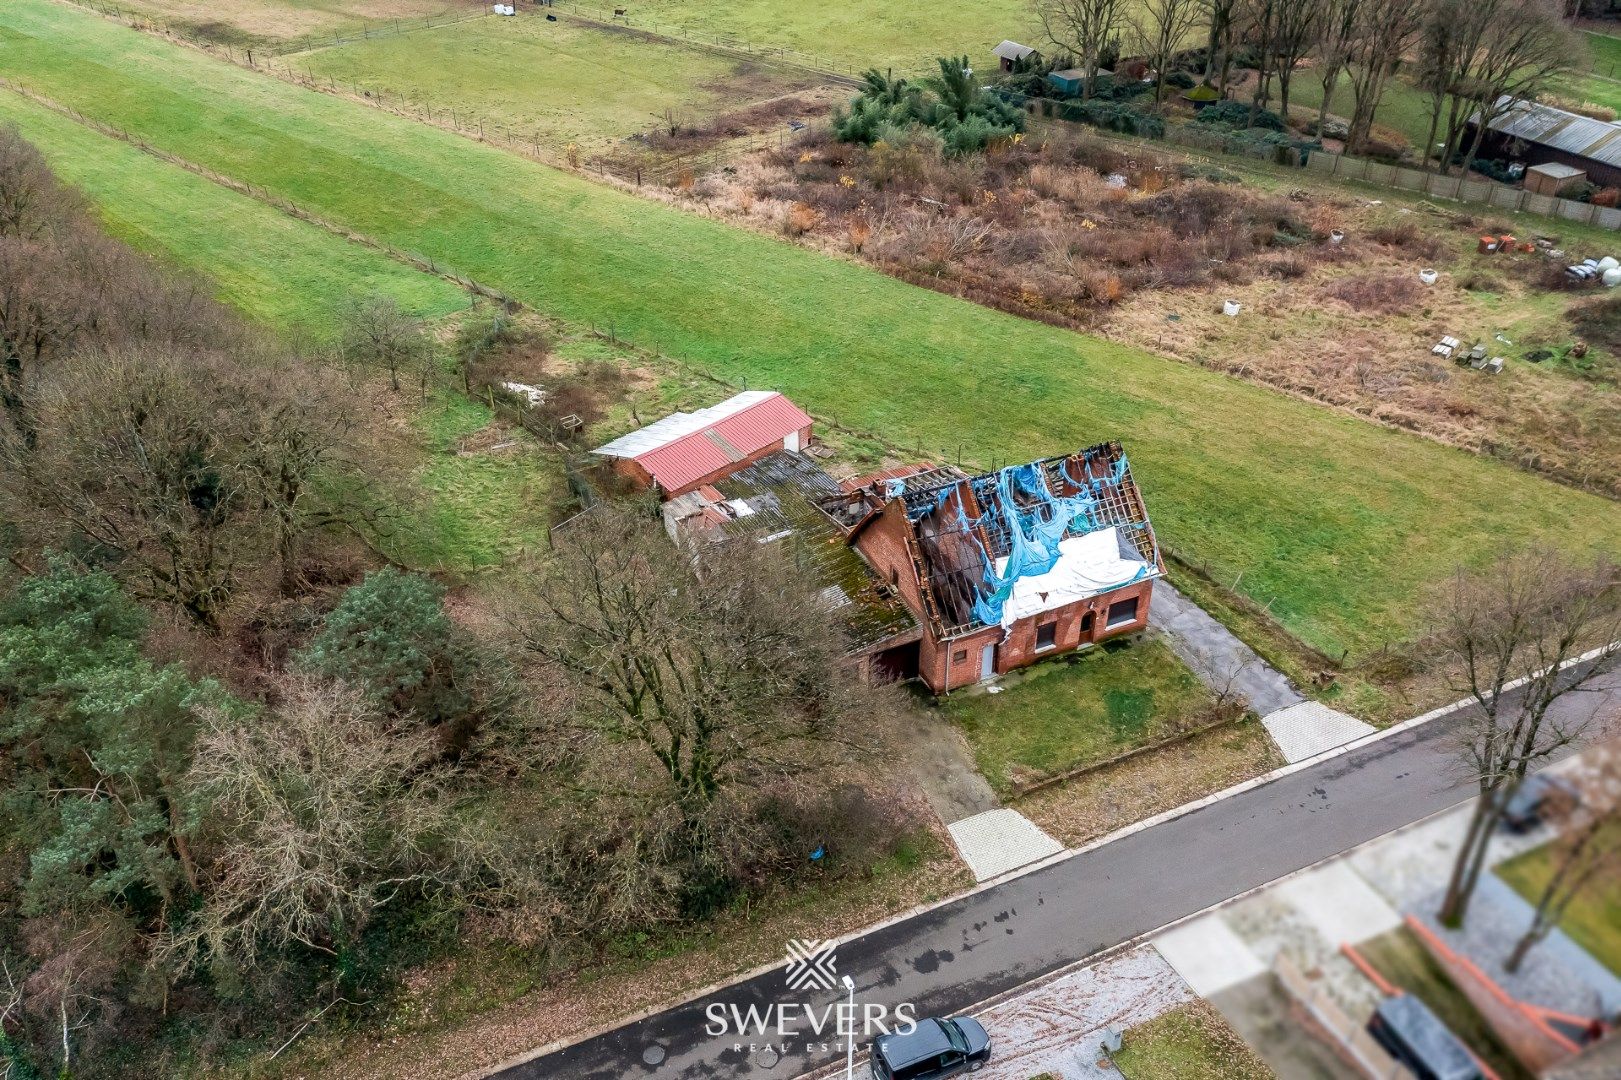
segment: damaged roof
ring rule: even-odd
[[[846,543],[843,533],[819,506],[820,501],[840,494],[839,484],[806,454],[782,449],[713,484],[723,504],[705,504],[703,488],[666,505],[679,515],[682,501],[689,500],[700,522],[686,521],[683,526],[713,539],[753,538],[758,542],[783,542],[792,556],[814,577],[827,608],[840,612],[848,628],[847,643],[851,653],[860,653],[918,627],[909,609],[890,587],[880,582],[857,551]]]
[[[937,635],[949,637],[1012,621],[1163,574],[1163,564],[1147,511],[1120,443],[1108,442],[1073,453],[967,477],[949,477],[931,485],[907,480],[901,493],[877,485],[833,503],[829,510],[841,523],[855,518],[850,502],[859,498],[869,508],[898,501],[903,507],[927,615]]]

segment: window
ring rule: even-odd
[[[963,663],[967,661],[968,657],[968,651],[965,649],[955,651],[953,655],[953,663]]]
[[[1054,648],[1056,644],[1057,622],[1053,621],[1045,624],[1038,625],[1036,632],[1036,650],[1040,651]]]
[[[1108,611],[1107,628],[1112,628],[1136,622],[1138,617],[1138,597],[1131,598],[1111,604]]]

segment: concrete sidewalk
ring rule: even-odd
[[[1372,726],[1303,696],[1290,682],[1223,625],[1164,580],[1156,582],[1150,612],[1150,625],[1162,632],[1172,650],[1215,694],[1242,694],[1257,714],[1287,762],[1302,761],[1376,731]]]

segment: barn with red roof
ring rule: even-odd
[[[692,412],[677,412],[595,449],[592,453],[612,459],[617,472],[639,487],[656,487],[664,499],[673,498],[733,474],[777,450],[802,450],[810,444],[813,419],[782,394],[774,391],[744,391],[714,406]]]

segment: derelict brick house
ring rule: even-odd
[[[877,575],[901,595],[922,628],[918,651],[918,676],[938,694],[1101,640],[1140,630],[1147,624],[1153,580],[1165,569],[1148,516],[1121,445],[1111,442],[1070,454],[966,478],[952,469],[922,469],[909,475],[881,474],[865,485],[822,503]]]
[[[744,391],[721,403],[691,413],[677,412],[595,449],[592,453],[612,459],[615,471],[639,489],[656,487],[664,499],[680,496],[733,473],[778,450],[801,450],[811,443],[812,418],[782,394],[774,391]]]

